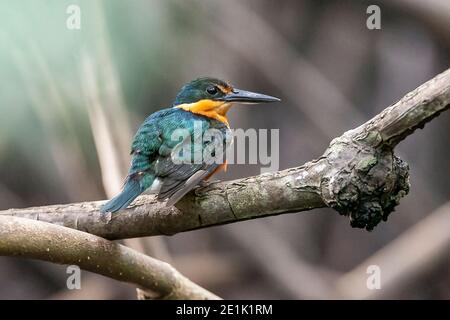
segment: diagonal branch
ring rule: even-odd
[[[386,220],[400,200],[409,190],[408,165],[393,154],[393,149],[399,142],[442,112],[450,108],[450,68],[406,95],[402,99],[359,127],[345,133],[331,142],[329,147],[321,157],[299,167],[228,182],[213,183],[205,187],[195,189],[174,207],[165,207],[164,203],[158,203],[153,196],[140,196],[132,207],[112,215],[101,215],[98,210],[102,202],[91,202],[0,211],[0,215],[9,215],[44,221],[80,230],[110,239],[114,239],[158,235],[171,235],[179,232],[279,214],[298,212],[328,206],[349,217],[352,226],[370,230],[382,220]]]
[[[77,264],[80,268],[118,280],[132,283],[156,293],[156,298],[165,299],[218,299],[218,297],[190,281],[168,264],[137,252],[129,248],[93,235],[63,227],[38,221],[8,216],[0,216],[0,255],[13,256],[19,256],[47,261],[62,264]]]

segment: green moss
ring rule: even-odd
[[[361,172],[365,172],[367,173],[370,169],[376,165],[378,161],[376,157],[372,155],[370,155],[362,159],[358,162],[355,169]]]

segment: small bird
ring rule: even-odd
[[[223,162],[217,161],[178,161],[185,158],[192,160],[197,151],[202,151],[211,146],[213,141],[222,143],[224,150],[213,150],[212,155],[225,158],[226,150],[230,144],[228,139],[231,132],[226,114],[234,103],[250,104],[281,101],[280,99],[266,95],[237,89],[226,82],[214,78],[204,77],[192,81],[183,86],[176,98],[171,108],[163,109],[150,115],[140,127],[134,137],[131,148],[132,159],[130,168],[121,193],[102,206],[101,212],[115,212],[125,208],[143,192],[156,193],[159,201],[168,200],[166,206],[172,206],[197,185],[219,171],[226,169],[226,158]],[[217,140],[213,139],[198,139],[190,136],[197,135],[199,126],[202,134],[212,128],[223,135]],[[190,135],[183,138],[174,139],[174,134],[179,128]],[[191,151],[181,155],[186,149]]]

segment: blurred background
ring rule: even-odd
[[[233,128],[280,129],[280,169],[298,166],[321,155],[333,138],[363,123],[408,92],[450,66],[450,2],[446,0],[319,1],[315,0],[202,1],[198,0],[10,1],[0,0],[0,209],[106,199],[119,189],[128,168],[131,137],[147,115],[171,104],[181,85],[194,78],[207,75],[225,79],[239,87],[280,97],[283,103],[234,108],[228,116]],[[410,164],[411,190],[386,223],[382,223],[371,232],[350,228],[348,219],[329,209],[273,217],[164,237],[125,240],[124,244],[170,263],[189,278],[224,298],[280,299],[351,298],[450,299],[450,115],[448,111],[400,144],[396,152]],[[65,266],[9,257],[0,257],[0,298],[97,299],[136,299],[135,287],[83,271],[81,290],[67,290]],[[258,174],[259,165],[232,165],[219,179],[226,180]],[[381,30],[368,30],[366,7],[376,3],[381,9]],[[381,290],[368,290],[366,285],[368,265],[380,266]],[[67,28],[68,6],[76,4],[81,12],[81,29]]]

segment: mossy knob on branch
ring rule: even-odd
[[[402,198],[409,192],[409,168],[407,163],[395,156],[392,149],[387,147],[374,148],[362,142],[353,140],[351,136],[346,135],[334,140],[324,154],[330,165],[330,169],[323,177],[321,183],[322,196],[328,206],[336,210],[342,215],[349,216],[351,227],[364,228],[370,231],[382,221],[386,221],[389,215]]]

